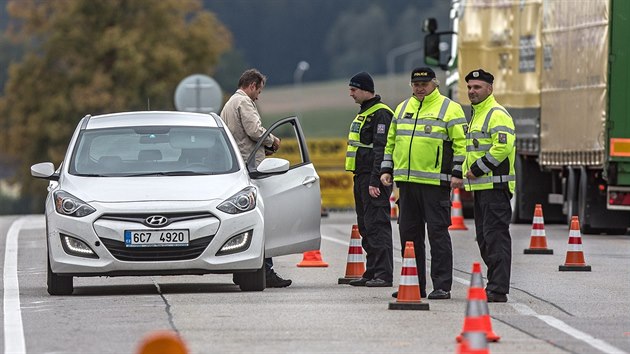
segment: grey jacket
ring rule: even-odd
[[[220,115],[223,120],[234,137],[236,141],[242,156],[246,160],[253,150],[256,143],[267,130],[262,126],[261,119],[254,101],[242,90],[238,89],[231,97],[224,106]],[[265,157],[264,149],[260,148],[256,153],[255,161],[257,166]],[[274,141],[274,136],[270,134],[266,139],[263,145],[271,147]]]

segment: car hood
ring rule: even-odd
[[[240,172],[223,175],[201,176],[171,176],[149,177],[89,177],[67,176],[60,185],[60,189],[70,193],[88,203],[93,202],[126,202],[149,201],[196,201],[218,199],[225,199],[251,184],[246,174]]]

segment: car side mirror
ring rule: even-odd
[[[31,175],[34,177],[39,178],[56,181],[59,180],[59,174],[55,172],[53,163],[49,162],[43,162],[31,166]]]
[[[258,166],[255,171],[250,172],[250,176],[253,178],[258,178],[271,175],[276,175],[286,173],[289,169],[291,163],[287,160],[279,158],[265,158]]]

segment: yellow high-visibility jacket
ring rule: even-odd
[[[464,175],[469,169],[475,175],[476,179],[465,179],[464,184],[467,191],[494,189],[507,189],[513,194],[516,182],[514,164],[516,151],[515,144],[515,129],[513,120],[505,108],[496,101],[492,94],[483,101],[473,107],[473,114],[466,137],[466,156],[464,164]]]
[[[413,96],[399,104],[396,109],[388,132],[388,136],[384,159],[381,165],[381,173],[392,173],[395,181],[420,183],[450,187],[450,180],[452,176],[462,178],[462,164],[464,160],[465,144],[465,135],[464,128],[467,123],[461,106],[457,103],[440,94],[437,88],[421,101]]]

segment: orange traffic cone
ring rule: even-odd
[[[188,351],[184,343],[178,335],[171,331],[156,331],[158,332],[151,333],[145,336],[137,351],[138,354],[187,354]]]
[[[412,241],[407,241],[405,247],[404,255],[398,293],[397,300],[389,303],[389,309],[396,310],[429,310],[429,304],[421,302],[419,281],[415,258],[414,246]]]
[[[488,344],[485,333],[480,331],[476,332],[467,332],[463,334],[463,340],[461,341],[457,350],[457,354],[490,354]]]
[[[559,271],[591,271],[591,265],[586,265],[582,248],[579,220],[577,216],[572,216],[569,235],[568,248],[566,256],[565,264],[559,266]]]
[[[392,191],[392,192],[389,199],[390,205],[390,218],[391,220],[395,220],[398,219],[398,208],[396,202],[396,197],[394,191]]]
[[[469,230],[464,223],[463,210],[460,196],[460,192],[459,188],[455,188],[453,191],[452,205],[451,212],[451,226],[447,229],[452,230]]]
[[[457,342],[461,342],[465,333],[472,332],[482,332],[486,334],[487,341],[496,342],[501,338],[493,331],[487,303],[487,296],[484,288],[483,279],[481,273],[481,267],[479,262],[474,262],[470,285],[468,292],[468,299],[465,318],[462,333],[456,337]]]
[[[322,259],[321,254],[319,250],[315,250],[311,251],[303,252],[303,260],[296,266],[301,267],[328,267],[328,263],[324,262]]]
[[[544,219],[541,204],[536,204],[535,207],[534,216],[532,224],[531,234],[530,245],[528,249],[524,249],[524,254],[553,254],[553,250],[548,248],[547,249],[547,244],[545,231],[544,226]]]
[[[361,278],[365,272],[365,267],[361,242],[361,236],[358,229],[358,225],[354,224],[352,227],[351,236],[349,244],[345,277],[338,279],[338,284],[348,284],[350,281]]]

